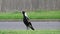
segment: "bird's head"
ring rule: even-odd
[[[25,14],[25,11],[22,11],[22,14]]]
[[[27,17],[28,17],[25,11],[22,11],[22,14],[26,16]]]

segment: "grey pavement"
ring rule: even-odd
[[[42,29],[46,30],[44,29],[53,30],[51,29],[55,30],[60,29],[60,22],[31,22],[33,26],[36,30]],[[7,30],[5,29],[10,30],[14,29],[17,30],[15,29],[20,30],[26,30],[26,27],[23,22],[0,22],[0,30],[4,30],[2,29]]]

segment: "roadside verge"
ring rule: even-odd
[[[35,21],[46,22],[52,22],[50,21],[54,22],[57,21],[55,22],[60,22],[60,19],[30,19],[30,21]],[[0,22],[15,22],[24,21],[22,19],[0,19]]]

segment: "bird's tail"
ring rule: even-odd
[[[35,30],[30,22],[29,23],[29,27],[33,30]]]
[[[35,30],[32,25],[29,25],[29,27],[33,30]]]
[[[36,30],[32,27],[29,27],[33,30]]]

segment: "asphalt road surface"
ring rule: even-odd
[[[23,22],[0,22],[0,30],[4,30],[2,29],[7,30],[5,29],[10,30],[14,29],[17,30],[15,29],[20,30],[26,30],[26,27]],[[33,27],[37,30],[40,29],[56,29],[54,30],[59,29],[60,29],[60,22],[32,22]]]

